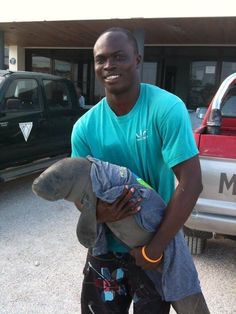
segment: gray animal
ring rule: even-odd
[[[47,200],[52,201],[63,199],[73,202],[79,202],[83,204],[77,227],[77,235],[80,243],[86,247],[93,247],[96,241],[97,237],[96,205],[98,197],[108,202],[113,202],[121,195],[124,189],[125,185],[135,188],[134,198],[143,198],[141,212],[118,221],[107,223],[106,224],[115,235],[119,239],[130,248],[142,246],[150,241],[154,234],[154,230],[150,231],[142,223],[145,218],[145,214],[150,208],[150,201],[149,199],[150,193],[155,194],[155,204],[156,210],[165,208],[165,204],[157,193],[145,184],[145,187],[139,182],[143,182],[128,169],[90,157],[85,158],[65,158],[57,162],[44,171],[33,183],[32,189],[35,194]],[[154,216],[149,219],[155,220]]]

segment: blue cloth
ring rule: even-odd
[[[163,217],[165,208],[165,204],[157,192],[150,188],[127,168],[119,166],[93,158],[87,157],[92,163],[91,172],[91,176],[93,191],[97,197],[109,203],[114,202],[123,192],[125,185],[135,188],[134,199],[142,197],[141,210],[135,214],[135,218],[140,227],[149,232],[155,232],[157,229]],[[168,245],[164,251],[163,267],[161,272],[157,271],[146,271],[147,274],[154,283],[157,290],[165,301],[175,301],[190,295],[201,292],[197,273],[190,253],[183,235],[182,231],[179,231],[172,241]],[[103,224],[100,224],[98,230],[98,237],[93,252],[94,256],[108,253],[109,249],[107,244],[106,229]]]

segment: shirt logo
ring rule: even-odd
[[[148,136],[147,132],[147,128],[146,130],[140,130],[140,131],[136,133],[136,140],[139,141],[146,140]]]
[[[32,129],[33,123],[31,122],[25,122],[23,123],[19,123],[19,126],[26,142],[27,142],[29,136]]]

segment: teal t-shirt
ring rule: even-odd
[[[127,167],[148,183],[159,193],[167,204],[174,190],[174,177],[172,167],[198,154],[198,152],[193,135],[190,120],[185,104],[176,96],[158,87],[147,84],[141,84],[140,93],[139,97],[135,105],[128,114],[121,116],[117,116],[108,105],[106,98],[104,98],[77,121],[74,126],[72,133],[72,157],[80,156],[83,157],[90,155],[96,158],[116,164]],[[120,251],[117,247],[115,251]]]

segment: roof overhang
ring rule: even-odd
[[[5,45],[17,45],[23,47],[56,47],[60,48],[71,47],[92,47],[99,34],[108,28],[113,27],[124,27],[134,31],[138,29],[143,29],[145,33],[145,45],[195,45],[236,46],[236,17],[201,17],[197,18],[142,18],[120,19],[88,20],[61,21],[5,22],[0,24],[0,31],[4,31]]]

